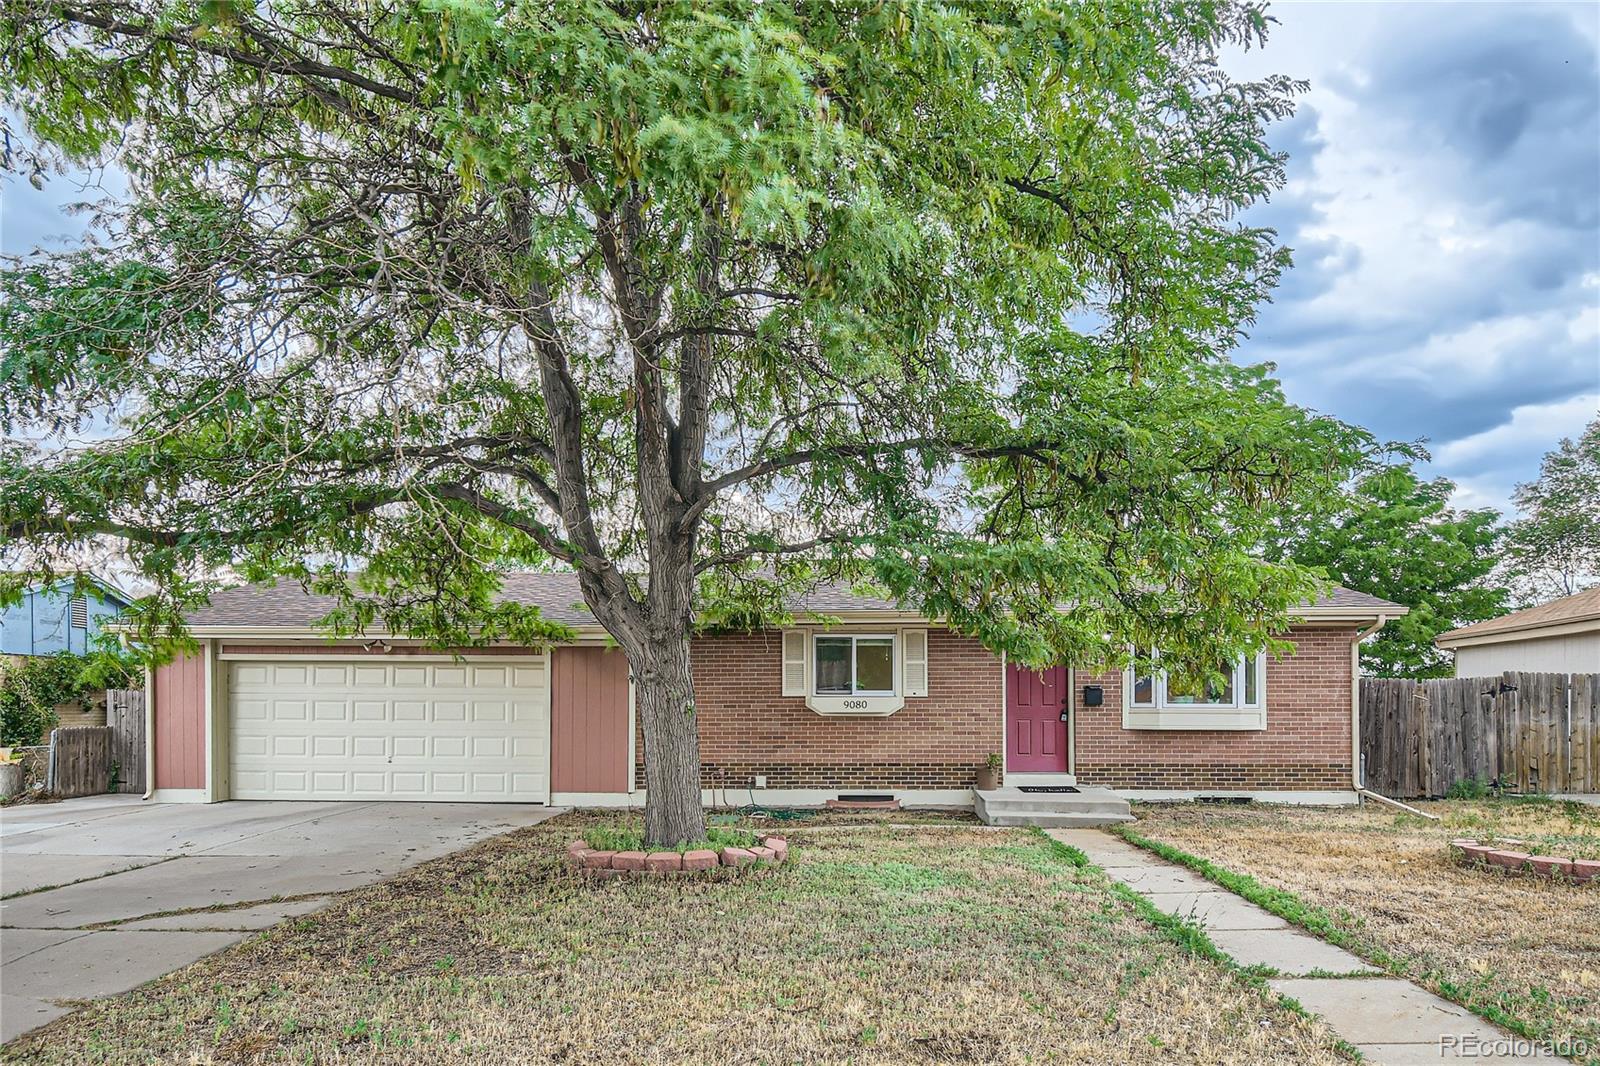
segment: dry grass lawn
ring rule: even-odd
[[[1031,832],[950,827],[790,829],[790,863],[769,872],[723,872],[717,881],[590,880],[566,871],[561,852],[585,822],[571,816],[494,840],[349,895],[324,911],[292,921],[132,993],[97,1003],[7,1047],[7,1059],[21,1063],[138,1062],[276,1062],[843,1063],[1162,1062],[1315,1064],[1339,1062],[1327,1027],[1287,1010],[1246,979],[1187,951],[1139,918],[1095,869],[1079,870]]]
[[[1530,843],[1525,850],[1566,855],[1591,852],[1600,845],[1600,809],[1569,803],[1491,800],[1420,803],[1416,806],[1443,817],[1437,824],[1373,804],[1357,809],[1311,809],[1185,805],[1139,807],[1132,831],[1296,895],[1352,938],[1358,950],[1385,953],[1408,976],[1439,993],[1481,1011],[1499,1011],[1541,1036],[1581,1041],[1600,1050],[1600,885],[1585,886],[1461,867],[1452,860],[1447,841],[1458,836],[1514,838]]]

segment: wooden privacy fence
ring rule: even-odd
[[[117,767],[118,792],[142,794],[146,790],[145,723],[145,694],[143,690],[132,689],[116,690],[107,690],[107,725],[113,732],[111,759]]]
[[[57,728],[51,731],[50,752],[46,789],[51,794],[62,797],[74,797],[108,792],[111,774],[112,728],[103,726]]]
[[[1367,789],[1395,798],[1442,796],[1457,782],[1477,780],[1521,792],[1600,792],[1600,675],[1508,672],[1497,676],[1416,681],[1400,679],[1362,679],[1360,685],[1360,743]]]

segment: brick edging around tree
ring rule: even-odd
[[[1462,863],[1532,874],[1549,878],[1589,883],[1600,883],[1600,861],[1531,854],[1506,848],[1498,848],[1469,839],[1451,840],[1451,847],[1460,854]]]
[[[666,874],[703,872],[721,867],[741,867],[758,864],[776,865],[783,862],[789,853],[786,839],[778,836],[758,837],[759,843],[749,848],[725,847],[717,850],[707,849],[692,850],[680,853],[675,851],[610,851],[591,848],[582,840],[573,841],[567,848],[568,863],[574,868],[588,874]]]

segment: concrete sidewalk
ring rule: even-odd
[[[1290,926],[1287,922],[1204,878],[1098,829],[1051,829],[1048,835],[1083,852],[1112,878],[1136,890],[1162,910],[1202,925],[1215,945],[1243,965],[1262,965],[1278,971],[1268,985],[1321,1017],[1343,1038],[1377,1066],[1453,1063],[1561,1063],[1568,1061],[1550,1055],[1514,1054],[1518,1040],[1466,1010],[1406,981],[1385,976],[1355,955]]]
[[[1,1043],[71,1011],[73,1002],[123,992],[230,945],[283,919],[324,906],[332,895],[384,879],[417,863],[455,851],[486,838],[552,817],[561,809],[529,805],[384,802],[232,802],[216,804],[150,804],[135,796],[113,795],[7,808],[0,812],[0,1022]]]

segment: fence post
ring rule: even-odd
[[[55,790],[57,774],[57,751],[56,736],[59,731],[58,729],[52,729],[49,736],[49,747],[46,766],[46,781],[45,790],[47,794],[53,794]]]

